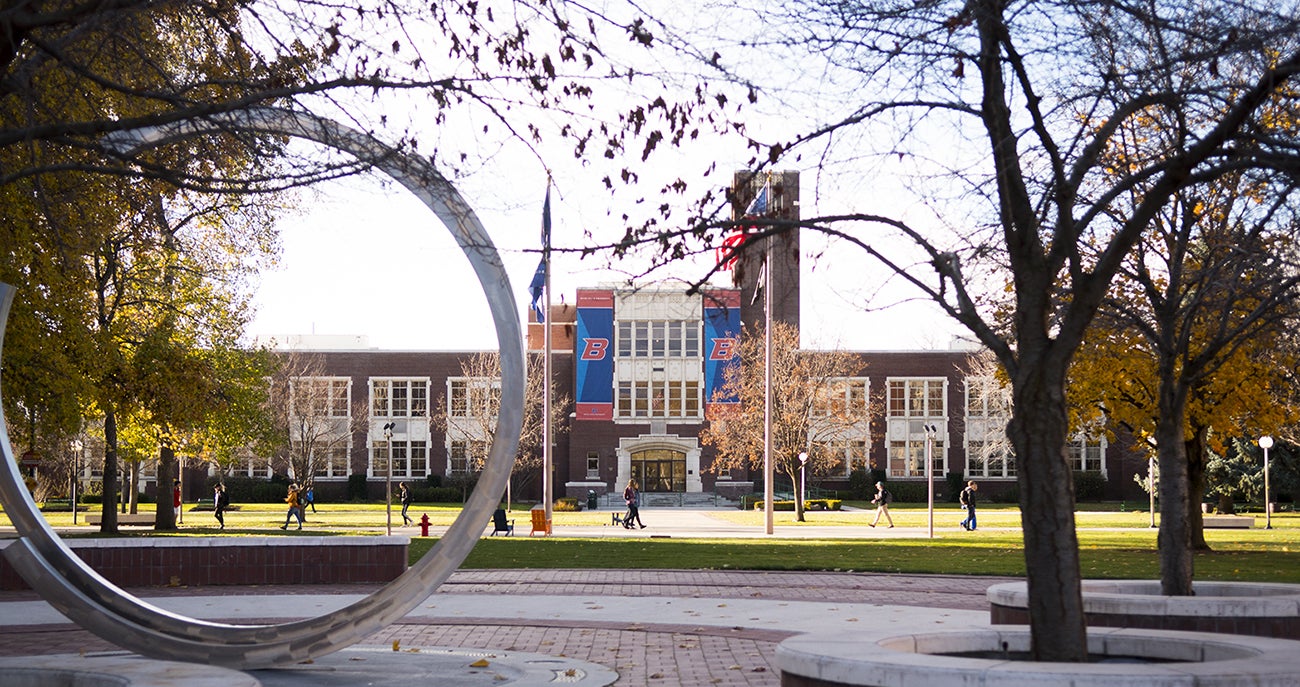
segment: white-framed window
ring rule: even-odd
[[[447,475],[467,474],[477,470],[476,466],[485,455],[489,447],[489,442],[464,439],[450,441],[448,445],[448,454]]]
[[[378,441],[372,445],[370,455],[370,476],[377,478],[388,477],[388,461],[392,460],[392,478],[425,478],[428,474],[428,457],[427,441],[394,440],[390,442]]]
[[[818,443],[809,460],[826,461],[830,469],[822,473],[833,478],[848,477],[855,468],[868,468],[868,442],[864,439],[839,439]]]
[[[448,379],[448,399],[447,404],[449,417],[458,418],[490,418],[495,416],[494,410],[499,407],[501,384],[499,378],[479,377],[458,377]]]
[[[701,358],[700,339],[700,322],[676,320],[621,320],[617,326],[617,342],[616,355],[620,358]]]
[[[426,417],[428,413],[428,398],[429,378],[372,378],[370,382],[371,390],[371,416],[399,418],[408,417]]]
[[[616,392],[616,416],[626,418],[672,418],[695,419],[701,417],[702,386],[699,380],[661,379],[650,381],[618,381]]]
[[[1091,471],[1105,474],[1105,456],[1107,445],[1105,437],[1096,438],[1083,434],[1077,434],[1071,440],[1066,449],[1069,462],[1073,471]]]
[[[926,473],[926,451],[928,442],[935,477],[947,475],[947,416],[946,399],[947,379],[942,377],[887,378],[886,419],[888,470],[890,477],[924,477]]]
[[[826,387],[815,397],[812,412],[813,417],[834,417],[867,419],[868,411],[868,396],[869,380],[864,377],[859,378],[839,378],[828,380]]]
[[[346,418],[350,416],[350,396],[351,380],[346,377],[298,377],[290,380],[291,413],[297,416],[328,417]]]
[[[1010,396],[1005,387],[990,373],[969,377],[965,380],[966,392],[966,424],[965,429],[966,455],[965,478],[977,478],[1008,479],[1016,477],[1016,463],[1005,430],[1010,417]]]
[[[317,468],[316,479],[346,478],[350,473],[350,453],[349,448],[345,443],[322,448],[320,460],[315,462]]]
[[[588,479],[597,479],[600,477],[599,462],[599,454],[596,452],[588,452],[587,457],[587,463],[586,475]]]

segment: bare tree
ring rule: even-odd
[[[499,353],[479,351],[461,362],[461,378],[452,380],[449,395],[440,397],[433,419],[434,426],[457,446],[453,461],[464,461],[461,465],[452,465],[456,472],[477,473],[482,467],[495,434],[500,403],[500,370]],[[543,361],[539,355],[529,355],[527,362],[527,381],[525,389],[524,418],[518,450],[511,475],[512,489],[524,490],[540,475],[544,458],[544,411]],[[553,437],[566,431],[571,399],[565,394],[558,393],[552,381],[551,422]]]
[[[801,466],[800,453],[810,456],[804,471],[812,470],[815,479],[838,468],[844,473],[845,442],[866,437],[869,412],[865,380],[855,380],[864,367],[857,357],[842,351],[806,351],[798,349],[799,335],[797,327],[781,322],[772,322],[772,354],[771,425],[773,468],[797,485]],[[700,433],[700,443],[711,446],[718,452],[711,469],[743,468],[749,471],[763,466],[765,427],[765,337],[763,331],[755,327],[741,341],[739,348],[740,365],[728,367],[721,387],[716,393],[719,398],[738,398],[739,404],[710,403],[709,425]],[[803,522],[805,507],[796,485],[796,517]]]
[[[862,193],[841,212],[804,213],[802,222],[763,221],[768,233],[807,227],[857,247],[937,304],[993,353],[1007,372],[1014,405],[1007,432],[1015,449],[1024,531],[1033,657],[1041,661],[1085,661],[1087,652],[1071,469],[1064,450],[1071,435],[1065,388],[1070,364],[1124,260],[1180,191],[1231,175],[1253,173],[1278,197],[1290,197],[1292,176],[1300,163],[1294,135],[1265,125],[1279,105],[1289,110],[1291,84],[1300,66],[1300,15],[1293,3],[1243,2],[1208,10],[1201,2],[1149,3],[1075,1],[858,4],[805,0],[764,11],[761,31],[738,36],[728,56],[711,59],[708,67],[729,77],[747,73],[757,48],[767,58],[749,81],[757,86],[793,84],[776,96],[799,97],[798,86],[817,84],[814,120],[803,133],[755,145],[759,165],[814,158],[820,172],[866,189],[862,176],[888,187],[890,193]],[[1109,152],[1118,147],[1127,123],[1157,115],[1180,124],[1179,135],[1147,148],[1115,172]],[[662,249],[676,235],[649,223],[629,230],[619,247],[651,239],[666,260],[690,251]],[[682,233],[713,239],[719,227],[735,225],[705,212]]]

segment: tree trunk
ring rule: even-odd
[[[105,450],[103,472],[103,498],[101,506],[101,534],[118,534],[117,507],[119,492],[117,444],[117,433],[115,413],[110,404],[103,404],[104,420]]]
[[[1078,545],[1074,520],[1075,498],[1072,473],[1065,459],[1068,419],[1064,394],[1064,371],[1043,369],[1057,366],[1039,361],[1021,369],[1030,372],[1013,380],[1014,408],[1008,434],[1015,449],[1022,516],[1033,659],[1038,661],[1082,662],[1087,659],[1086,626],[1082,598]]]
[[[156,489],[157,493],[155,521],[154,527],[156,531],[177,531],[176,516],[173,500],[172,484],[175,478],[173,468],[175,461],[174,450],[164,442],[160,449],[158,464],[156,472]]]
[[[1188,520],[1188,461],[1185,451],[1185,429],[1186,395],[1175,383],[1162,381],[1160,386],[1158,417],[1156,427],[1157,457],[1160,472],[1159,493],[1161,515],[1158,538],[1162,594],[1170,596],[1192,596],[1193,562],[1191,552],[1190,524]],[[1161,379],[1171,379],[1162,372]]]
[[[1193,432],[1192,437],[1185,443],[1185,451],[1188,467],[1188,479],[1189,491],[1187,515],[1190,539],[1190,546],[1193,551],[1208,551],[1212,550],[1206,541],[1204,535],[1202,504],[1205,494],[1207,461],[1206,448],[1206,439],[1209,427],[1199,427]]]

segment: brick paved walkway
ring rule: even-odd
[[[772,663],[776,644],[792,633],[777,630],[654,622],[655,618],[629,618],[626,622],[555,620],[408,617],[370,636],[362,644],[387,646],[399,641],[401,648],[448,647],[509,650],[567,657],[603,665],[618,671],[621,686],[778,686],[780,677]],[[438,594],[749,599],[879,604],[980,611],[988,608],[985,589],[1007,578],[833,573],[713,571],[510,570],[474,571],[456,572]],[[0,656],[109,651],[115,647],[70,624],[0,627]],[[240,587],[158,588],[131,590],[143,597],[248,595],[365,594],[374,587],[336,585],[307,587]],[[0,592],[0,603],[39,598],[32,592]]]

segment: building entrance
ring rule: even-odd
[[[649,449],[631,453],[631,473],[643,492],[686,492],[686,456],[684,452],[668,449]]]

